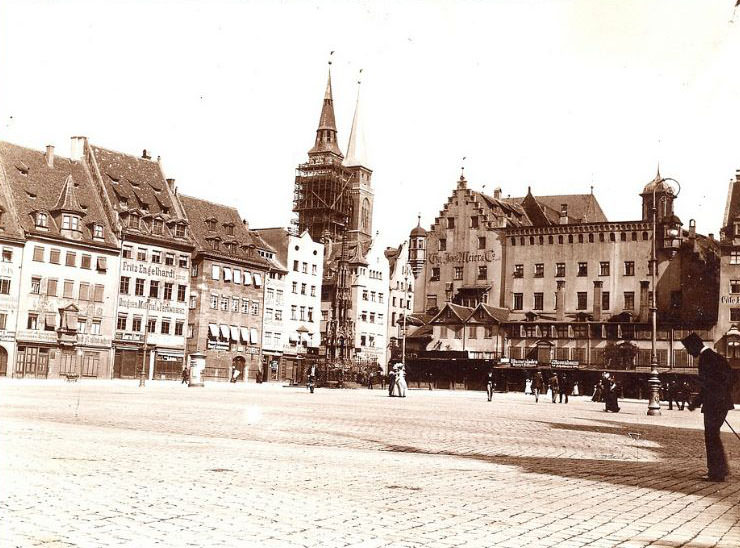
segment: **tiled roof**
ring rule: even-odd
[[[105,215],[89,173],[84,164],[55,154],[51,168],[47,163],[45,153],[5,142],[0,142],[0,158],[2,162],[20,227],[28,234],[33,233],[61,237],[61,215],[53,213],[60,210],[78,211],[81,218],[81,238],[75,241],[98,245],[104,244],[115,246],[117,242]],[[47,213],[48,230],[37,229],[35,219],[36,212]],[[93,224],[102,224],[104,231],[104,238],[94,240],[92,236]]]
[[[576,220],[583,223],[595,223],[608,221],[598,202],[593,194],[572,194],[568,195],[535,196],[535,199],[546,209],[546,213],[555,223],[559,222],[560,210],[562,204],[567,204],[567,210],[570,221]]]
[[[268,269],[271,263],[256,253],[253,235],[244,224],[236,208],[180,194],[180,198],[190,223],[190,231],[199,252],[219,257],[225,260],[238,261],[247,261],[254,265]],[[234,253],[227,252],[226,244],[234,243]],[[218,243],[218,250],[212,248],[212,243],[215,239]],[[229,234],[227,227],[233,227],[233,234]],[[209,228],[209,221],[216,221],[212,223],[213,229]]]
[[[740,170],[736,175],[736,179],[730,182],[723,219],[723,227],[727,236],[731,236],[734,232],[732,226],[734,221],[740,218]]]
[[[175,224],[186,220],[158,162],[149,159],[121,153],[93,145],[89,145],[107,195],[112,205],[120,214],[124,225],[129,211],[137,211],[144,221],[140,232],[149,237],[170,240],[175,237]],[[151,233],[152,226],[147,217],[159,216],[164,222],[163,235]],[[190,243],[185,238],[182,243]]]

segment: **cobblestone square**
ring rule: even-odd
[[[407,398],[390,398],[381,390],[318,390],[312,395],[302,388],[286,388],[276,384],[209,384],[200,390],[169,382],[150,382],[141,390],[134,381],[78,382],[0,380],[1,546],[524,546],[735,547],[740,545],[740,442],[724,427],[722,436],[735,474],[727,483],[700,482],[705,466],[701,413],[664,409],[661,417],[646,417],[646,402],[623,402],[621,414],[604,414],[602,405],[575,396],[567,406],[519,394],[496,394],[490,404],[482,392],[410,390]],[[727,419],[740,427],[740,412],[733,411]]]

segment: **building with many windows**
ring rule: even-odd
[[[258,234],[275,251],[277,260],[286,266],[287,273],[284,282],[284,294],[278,295],[276,290],[274,301],[275,314],[279,313],[283,316],[282,331],[282,356],[279,378],[297,381],[301,378],[300,372],[304,369],[303,361],[306,354],[317,355],[321,339],[321,285],[323,274],[323,263],[324,245],[313,240],[307,231],[298,236],[293,235],[288,229],[282,228],[257,229]],[[274,297],[268,293],[266,303]]]
[[[411,326],[408,322],[404,323],[404,319],[413,313],[413,306],[414,294],[413,289],[414,277],[411,264],[409,260],[409,241],[405,241],[397,248],[387,248],[385,253],[389,266],[389,288],[386,317],[387,328],[386,339],[388,347],[385,359],[385,364],[391,360],[392,355],[397,355],[397,352],[392,352],[393,348],[397,349],[403,347],[404,328],[408,331]]]
[[[270,263],[258,253],[254,240],[235,208],[187,196],[180,196],[196,246],[191,269],[191,293],[189,301],[190,316],[187,332],[187,353],[200,352],[206,354],[206,368],[203,375],[206,380],[229,380],[235,369],[239,372],[238,380],[254,379],[258,370],[262,368],[262,333],[265,279],[270,269]]]
[[[650,305],[653,297],[652,272],[655,267],[657,320],[657,362],[663,372],[690,373],[694,363],[677,342],[687,330],[695,330],[707,339],[715,320],[718,278],[717,242],[697,234],[693,220],[686,231],[673,211],[674,191],[659,174],[642,190],[642,216],[632,221],[608,222],[592,194],[536,197],[530,192],[523,198],[502,198],[499,189],[491,197],[469,189],[463,177],[429,232],[416,235],[416,250],[425,249],[424,261],[417,260],[416,312],[437,316],[429,323],[438,326],[423,353],[460,352],[457,358],[490,360],[487,365],[510,370],[509,378],[523,385],[525,371],[535,368],[646,373],[650,368]],[[478,322],[492,331],[488,340],[478,338]],[[628,379],[638,393],[644,388],[644,377]],[[506,310],[481,317],[481,303],[493,311]],[[651,260],[653,245],[656,251],[655,264]]]
[[[125,378],[139,376],[143,370],[150,379],[175,379],[180,377],[185,360],[185,331],[188,318],[188,307],[190,261],[193,245],[188,229],[188,221],[177,198],[173,179],[166,179],[158,161],[153,161],[145,151],[141,157],[120,153],[89,144],[85,137],[75,137],[73,141],[73,156],[83,161],[94,181],[108,221],[119,236],[121,251],[120,268],[117,275],[119,293],[116,310],[114,348],[115,356],[114,377]]]
[[[85,164],[80,157],[65,158],[55,155],[52,145],[41,152],[2,142],[0,153],[4,175],[2,195],[8,200],[5,214],[14,216],[24,233],[25,247],[22,254],[8,246],[2,249],[10,270],[2,271],[15,278],[0,281],[0,293],[16,285],[18,297],[14,328],[16,349],[13,371],[14,377],[57,377],[62,375],[107,378],[111,376],[111,347],[117,296],[118,242],[105,214],[96,189]]]

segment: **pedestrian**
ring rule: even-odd
[[[569,396],[571,390],[570,385],[570,380],[567,374],[563,374],[561,383],[559,383],[560,387],[559,399],[559,403],[563,403],[563,397],[565,398],[565,402],[567,405]]]
[[[605,413],[610,411],[616,413],[620,411],[620,408],[618,404],[618,392],[619,388],[615,377],[611,377],[607,375],[605,382],[604,396],[605,402]]]
[[[256,372],[256,383],[262,383],[263,379],[263,374],[261,369],[259,367]]]
[[[394,393],[396,374],[396,367],[390,367],[389,363],[388,384],[388,396],[393,397]]]
[[[525,381],[525,389],[524,391],[525,395],[530,395],[533,393],[532,390],[532,381],[528,376]]]
[[[713,350],[705,346],[699,336],[693,332],[681,341],[689,354],[698,359],[698,372],[700,387],[699,392],[689,405],[689,410],[693,411],[696,407],[701,406],[701,411],[704,416],[705,442],[708,474],[702,478],[707,481],[722,482],[729,473],[727,459],[721,439],[720,430],[726,418],[728,410],[733,409],[732,392],[733,376],[729,365],[726,359]]]
[[[544,379],[542,373],[539,371],[537,371],[534,376],[532,387],[533,395],[534,393],[536,403],[538,402],[539,396],[544,388]]]
[[[427,374],[428,378],[428,388],[429,390],[433,390],[434,381],[433,379],[433,375],[431,371],[430,370]]]
[[[307,387],[310,391],[310,393],[314,393],[315,386],[318,374],[318,368],[316,363],[312,363],[308,368],[306,373],[308,381],[307,382]]]
[[[669,410],[673,410],[673,403],[676,399],[676,407],[678,408],[678,404],[676,390],[677,389],[675,380],[670,380],[666,385],[665,394],[668,401]]]
[[[557,376],[554,372],[549,380],[549,385],[551,392],[552,399],[552,403],[556,403],[556,400],[560,389],[559,385],[559,381]]]
[[[379,367],[377,374],[378,374],[380,385],[381,383],[381,389],[385,389],[385,384],[386,378],[382,368]]]
[[[492,398],[495,385],[494,386],[493,371],[489,371],[487,377],[487,397],[489,402],[492,401]]]
[[[373,388],[373,377],[374,373],[371,371],[369,371],[367,375],[368,385],[368,389],[372,390]]]
[[[687,380],[680,385],[679,392],[680,410],[684,410],[688,403],[691,397],[691,387]]]
[[[405,378],[405,368],[403,365],[399,365],[396,373],[395,380],[396,390],[398,397],[406,397],[407,385]]]
[[[182,380],[181,384],[188,383],[189,383],[190,374],[190,370],[188,366],[186,364],[183,368],[182,373]]]
[[[232,369],[232,373],[230,381],[232,383],[236,383],[240,373],[239,369],[237,367],[233,367]]]

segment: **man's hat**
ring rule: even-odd
[[[698,355],[704,345],[702,340],[694,331],[680,341],[686,349],[690,354],[694,356]]]

